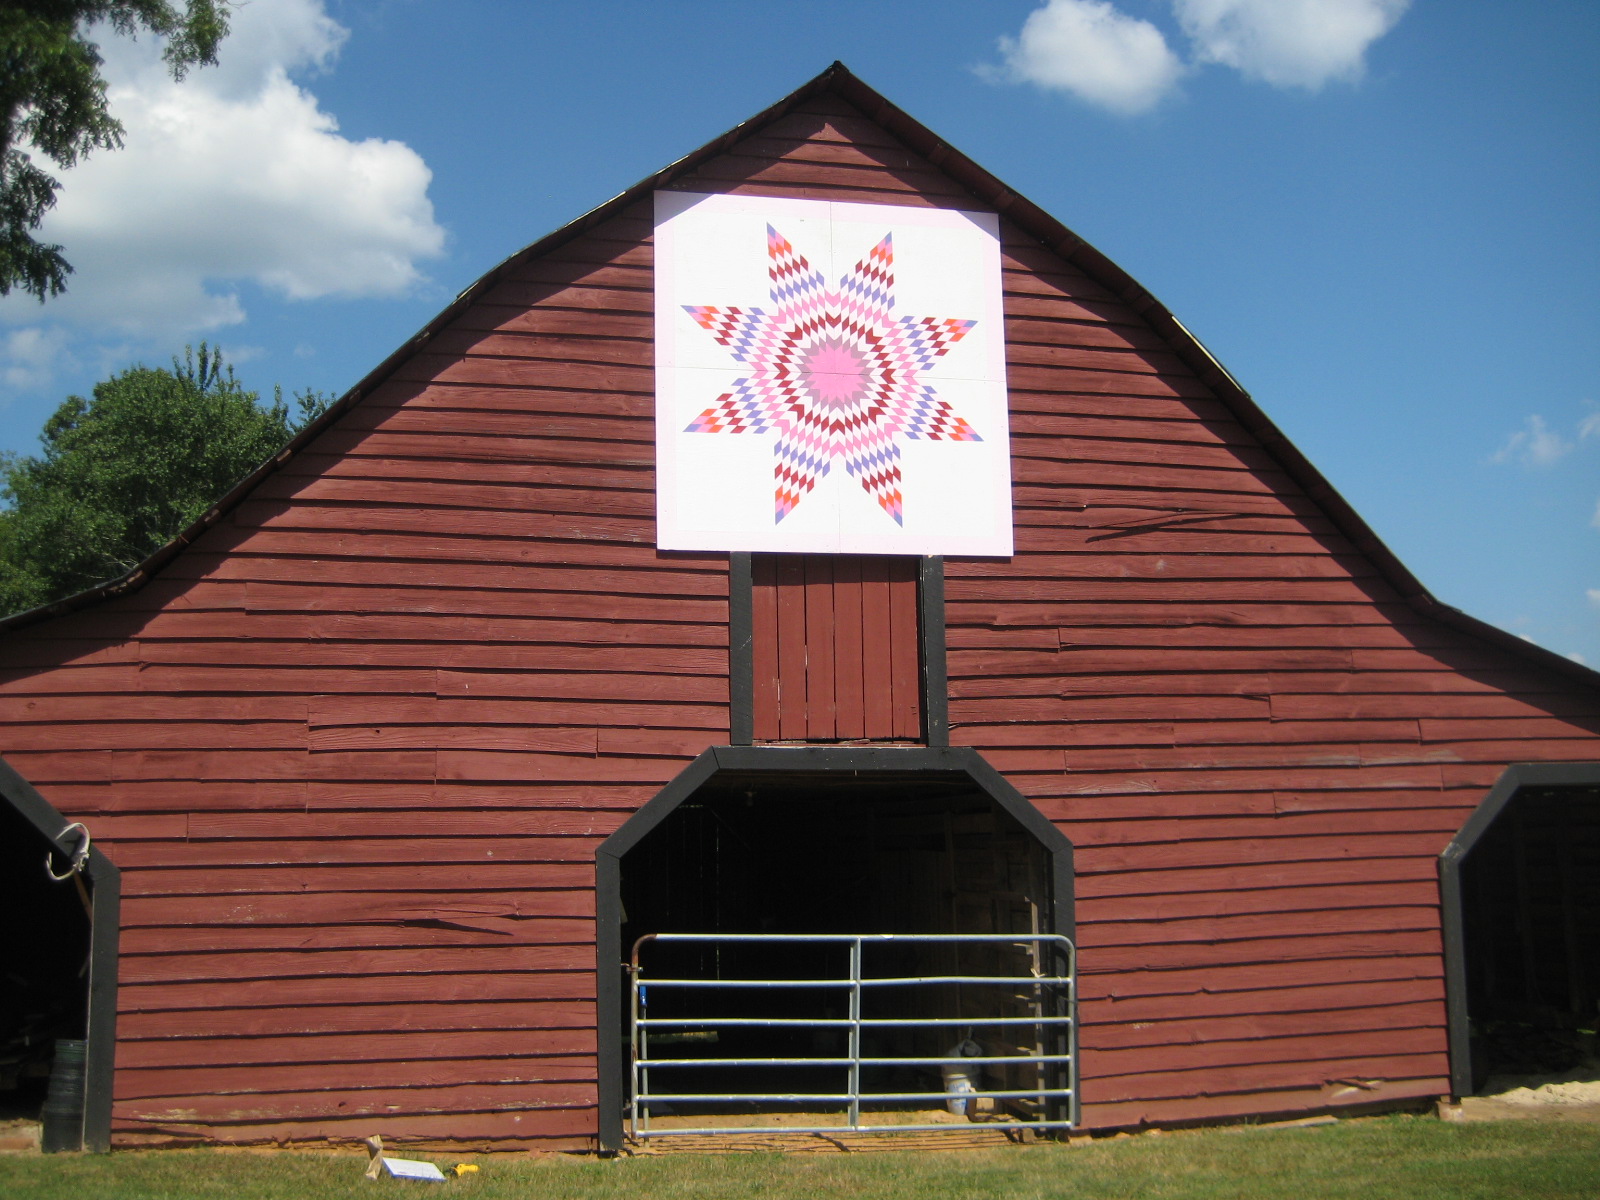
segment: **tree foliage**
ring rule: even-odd
[[[202,344],[197,359],[191,350],[170,371],[137,366],[95,386],[91,400],[70,396],[48,420],[41,435],[42,455],[0,459],[0,495],[10,506],[0,512],[0,613],[31,608],[121,576],[198,519],[238,481],[257,467],[326,407],[327,399],[309,392],[300,396],[294,417],[279,392],[270,406],[259,405],[257,393],[244,390],[220,353]]]
[[[28,147],[49,158],[60,168],[69,168],[93,149],[113,149],[122,145],[123,126],[108,112],[102,57],[87,35],[90,25],[106,21],[118,35],[135,36],[140,30],[167,37],[164,58],[175,78],[182,79],[190,65],[216,64],[216,50],[228,27],[228,0],[187,0],[182,12],[168,0],[3,0],[0,4],[0,296],[18,287],[42,300],[63,291],[70,268],[59,245],[41,243],[32,235],[55,200],[59,182],[34,162]]]

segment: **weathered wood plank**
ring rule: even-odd
[[[752,729],[755,740],[775,740],[781,736],[780,631],[779,600],[775,582],[775,561],[769,556],[752,557],[751,601],[752,605]]]
[[[130,928],[121,938],[124,953],[168,954],[196,951],[327,949],[364,953],[374,948],[491,947],[555,944],[592,945],[595,927],[592,920],[552,918],[503,921],[490,928],[485,921],[472,926],[441,923],[384,925],[368,924],[349,926],[209,926]]]
[[[893,736],[904,740],[922,737],[920,627],[920,613],[915,559],[905,557],[891,560],[891,581],[889,591],[890,613],[889,671],[893,711]]]
[[[840,556],[834,561],[835,579],[834,597],[835,613],[834,676],[837,736],[842,739],[860,739],[866,737],[866,695],[869,684],[865,674],[866,652],[865,644],[864,599],[861,561],[856,557]]]
[[[1396,911],[1401,908],[1424,908],[1437,903],[1437,887],[1428,880],[1374,883],[1353,881],[1330,885],[1260,887],[1227,891],[1079,897],[1078,918],[1086,923],[1146,921],[1157,924],[1200,917],[1216,918],[1259,913],[1283,919],[1285,927],[1293,926],[1301,913],[1320,915],[1347,910],[1373,910]],[[1104,927],[1095,935],[1099,940],[1110,936]]]
[[[407,894],[460,892],[480,895],[503,891],[545,889],[593,889],[593,869],[583,863],[506,861],[488,849],[467,875],[459,865],[417,861],[400,864],[367,865],[347,863],[309,865],[251,866],[238,869],[192,866],[128,872],[123,894],[127,897],[229,896],[282,894],[331,896],[346,892]],[[221,906],[230,902],[214,899],[206,903]],[[352,967],[358,972],[371,963]]]
[[[1092,1041],[1100,1051],[1165,1046],[1189,1046],[1205,1042],[1285,1038],[1318,1038],[1324,1034],[1378,1033],[1389,1030],[1419,1030],[1444,1023],[1442,988],[1428,983],[1439,994],[1431,999],[1408,1002],[1377,1002],[1348,1008],[1306,1009],[1302,1011],[1258,1013],[1243,1008],[1238,1015],[1203,1016],[1181,1012],[1169,1020],[1138,1020],[1130,1024],[1111,1024],[1103,1013]],[[1234,992],[1229,999],[1247,1005],[1254,997]],[[1403,991],[1390,985],[1379,990],[1392,995]]]
[[[1413,930],[1429,931],[1438,928],[1437,904],[1405,907],[1311,909],[1152,920],[1131,920],[1084,919],[1084,939],[1099,951],[1109,947],[1133,947],[1155,945],[1170,948],[1196,943],[1248,942],[1264,946],[1273,939]]]
[[[837,626],[835,618],[835,556],[807,555],[802,557],[804,622],[804,668],[806,701],[804,711],[804,737],[810,740],[827,741],[836,737],[837,715],[836,680],[833,651]]]
[[[435,865],[509,863],[579,863],[592,856],[592,846],[583,839],[513,833],[494,838],[408,837],[411,810],[440,808],[444,785],[302,784],[311,800],[283,811],[302,815],[355,810],[381,818],[386,809],[396,809],[385,832],[379,819],[370,823],[370,837],[305,839],[289,827],[280,838],[224,837],[161,843],[123,840],[118,846],[118,863],[127,868],[228,868],[303,865],[349,866],[395,864]],[[497,788],[456,807],[486,818],[497,808],[564,810],[581,801],[587,809],[607,807],[627,811],[638,807],[649,791],[636,785],[619,785],[605,801],[569,798],[563,785],[542,796],[532,788],[517,788],[512,796]],[[195,815],[208,810],[187,809]]]
[[[1323,1080],[1306,1069],[1332,1060],[1346,1064],[1333,1077],[1387,1077],[1377,1064],[1396,1057],[1440,1060],[1444,1058],[1444,1030],[1411,1029],[1333,1033],[1312,1037],[1219,1042],[1201,1046],[1164,1046],[1156,1048],[1083,1050],[1081,1068],[1083,1076],[1101,1081],[1101,1095],[1132,1075],[1158,1071],[1166,1074],[1215,1068],[1219,1077],[1208,1091],[1217,1092],[1229,1087],[1229,1079],[1265,1078]],[[1357,1065],[1364,1059],[1374,1063],[1363,1071]],[[1417,1065],[1408,1064],[1410,1071],[1417,1071]]]
[[[297,952],[245,951],[226,953],[154,954],[127,955],[120,966],[119,983],[126,986],[236,980],[240,981],[300,977],[331,979],[386,975],[426,977],[473,973],[592,972],[593,958],[582,945],[515,945],[491,947],[370,948],[357,957],[338,950],[310,950]]]
[[[363,1138],[379,1132],[390,1146],[465,1145],[477,1148],[500,1149],[594,1150],[597,1123],[593,1105],[582,1107],[519,1112],[481,1111],[468,1114],[421,1114],[391,1113],[379,1116],[321,1117],[313,1122],[293,1121],[202,1122],[180,1116],[135,1120],[113,1113],[113,1143],[116,1147],[183,1145],[202,1139],[240,1145],[269,1144],[282,1146],[304,1141],[323,1149],[330,1142],[346,1142],[358,1147]]]
[[[778,736],[785,740],[805,740],[807,725],[806,715],[809,698],[807,687],[806,602],[803,560],[796,556],[779,556],[773,560],[773,586],[777,599],[778,626],[777,659],[778,663],[779,713]]]
[[[1245,1081],[1234,1085],[1240,1089],[1219,1095],[1191,1094],[1174,1098],[1123,1101],[1085,1100],[1084,1128],[1107,1130],[1128,1127],[1137,1128],[1153,1123],[1216,1122],[1248,1116],[1295,1116],[1311,1111],[1428,1100],[1449,1092],[1449,1080],[1436,1060],[1428,1060],[1432,1073],[1395,1079],[1375,1079],[1352,1075],[1359,1083],[1309,1081],[1305,1086],[1283,1085],[1276,1079],[1266,1081],[1258,1088]],[[1385,1067],[1408,1072],[1419,1069],[1404,1061]]]
[[[555,1082],[594,1082],[596,1070],[593,1056],[507,1056],[500,1057],[431,1059],[391,1062],[336,1062],[305,1065],[290,1063],[256,1064],[246,1082],[231,1064],[209,1067],[154,1069],[118,1069],[118,1099],[135,1102],[159,1097],[264,1095],[292,1091],[324,1093],[338,1091],[380,1092],[470,1084],[528,1085]],[[383,1101],[392,1104],[394,1097],[384,1094]]]
[[[295,1034],[476,1031],[495,1029],[515,1030],[530,1027],[594,1030],[594,1004],[569,1000],[469,1003],[371,1005],[359,1004],[220,1010],[184,1010],[172,1012],[128,1013],[119,1018],[119,1037],[134,1040],[150,1038],[194,1038],[280,1036]]]
[[[569,700],[555,701],[472,696],[468,697],[383,695],[371,698],[355,710],[344,697],[317,695],[298,699],[303,717],[312,730],[379,726],[557,726],[567,724],[582,726],[725,728],[726,712],[724,706],[683,702],[659,703],[608,703]]]
[[[1440,936],[1437,930],[1403,930],[1315,935],[1292,938],[1247,939],[1218,946],[1201,943],[1094,948],[1094,959],[1100,970],[1126,972],[1217,966],[1240,963],[1272,962],[1344,957],[1382,957],[1440,953]]]
[[[1093,1011],[1095,1023],[1109,1025],[1245,1014],[1330,1012],[1376,1004],[1417,1002],[1442,999],[1445,987],[1438,961],[1418,956],[1321,960],[1293,963],[1226,965],[1213,968],[1159,972],[1141,988],[1120,988],[1121,977],[1102,973],[1084,976],[1081,1004],[1086,1013]]]
[[[1324,885],[1381,885],[1394,882],[1437,881],[1436,864],[1420,858],[1403,857],[1360,859],[1332,854],[1307,862],[1262,860],[1252,861],[1226,861],[1220,865],[1119,871],[1111,869],[1081,876],[1076,894],[1087,904],[1104,897],[1151,897],[1184,894],[1225,898],[1250,889]]]
[[[266,925],[389,924],[428,922],[494,931],[512,930],[519,921],[544,918],[592,917],[594,910],[593,888],[549,888],[514,892],[362,893],[215,895],[199,903],[194,897],[134,896],[123,902],[122,919],[127,927],[262,924]]]
[[[414,1070],[423,1062],[441,1066],[453,1060],[516,1061],[519,1057],[566,1056],[592,1057],[596,1048],[594,1029],[489,1028],[482,1030],[242,1037],[129,1039],[118,1046],[118,1067],[131,1073],[254,1066],[295,1068],[299,1064],[313,1064],[317,1069],[332,1064],[370,1064],[395,1063]],[[231,1082],[238,1087],[241,1077],[236,1075]]]
[[[479,974],[466,972],[436,975],[361,976],[358,987],[362,1003],[410,1006],[460,1002],[540,1002],[571,999],[593,1000],[594,970]],[[352,996],[352,980],[339,974],[328,978],[289,976],[276,979],[270,989],[262,987],[259,980],[215,980],[122,985],[119,989],[119,1011],[122,1015],[204,1009],[238,1012],[282,1006],[335,1006],[347,1003]]]
[[[1251,863],[1315,863],[1332,858],[1371,859],[1421,857],[1435,858],[1450,838],[1444,831],[1398,834],[1391,832],[1368,834],[1355,833],[1243,840],[1209,839],[1194,844],[1177,844],[1158,840],[1113,846],[1090,846],[1084,840],[1085,831],[1073,830],[1080,835],[1081,874],[1137,869],[1152,870],[1229,866]]]

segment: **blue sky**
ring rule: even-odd
[[[173,86],[162,77],[153,43],[105,43],[114,108],[128,126],[128,145],[71,171],[48,228],[78,269],[68,295],[44,306],[15,295],[0,303],[0,450],[32,452],[42,421],[63,398],[136,361],[162,366],[188,342],[221,343],[248,387],[345,391],[495,263],[775,101],[835,59],[1094,244],[1166,303],[1440,599],[1557,651],[1600,666],[1600,77],[1600,6],[1588,0],[1087,0],[886,3],[515,3],[468,0],[254,0],[240,10],[220,65]]]

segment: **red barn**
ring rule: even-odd
[[[941,1106],[949,1041],[971,1036],[1001,1114],[1097,1130],[1413,1102],[1465,1091],[1510,1030],[1570,1031],[1593,1020],[1600,991],[1600,676],[1436,603],[1173,316],[1093,248],[836,65],[783,101],[495,268],[184,535],[123,581],[2,623],[0,649],[0,786],[11,905],[43,915],[16,952],[65,1033],[88,1033],[88,1145],[385,1138],[493,1147],[616,1148],[637,1091],[670,1096],[672,1057],[869,1059],[910,1109]],[[1006,556],[660,549],[657,536],[656,208],[678,192],[978,214],[998,231],[1014,548]],[[740,1027],[711,986],[636,994],[625,966],[640,935],[678,932],[723,940],[653,946],[667,975],[730,969],[817,979]],[[84,905],[39,869],[47,840],[80,849],[90,834]],[[769,1098],[841,1086],[792,1083],[775,1067],[710,1086]],[[0,1035],[22,1042],[43,1011],[33,992],[7,996]],[[660,1073],[640,1077],[635,1019],[653,1012]],[[894,989],[849,984],[876,970],[920,982]],[[996,999],[992,974],[1033,981]]]

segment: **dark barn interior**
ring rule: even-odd
[[[0,972],[0,1117],[37,1118],[45,1096],[55,1039],[86,1037],[88,983],[89,925],[84,893],[74,881],[54,882],[45,871],[50,843],[9,804],[0,803],[0,900],[8,921]],[[66,871],[67,861],[58,856],[53,860],[57,873]]]
[[[1600,788],[1563,786],[1520,788],[1465,858],[1462,868],[1462,903],[1474,1090],[1492,1076],[1549,1074],[1577,1068],[1597,1056],[1595,1030],[1600,1019]]]
[[[643,935],[667,932],[798,934],[1029,933],[1049,930],[1051,858],[1041,844],[967,780],[880,779],[840,776],[718,778],[685,801],[624,857],[622,871],[624,953]],[[648,1017],[706,1020],[652,1036],[650,1057],[833,1058],[847,1053],[848,1030],[813,1023],[847,1018],[847,988],[647,988]],[[1036,1013],[1040,998],[993,985],[929,983],[863,989],[861,1017],[958,1017],[972,1023],[914,1030],[884,1028],[862,1032],[864,1056],[937,1057],[970,1033],[988,1054],[1014,1053],[1016,1039],[1037,1038],[1037,1028],[983,1027],[981,1018]],[[849,944],[781,942],[760,944],[647,943],[639,958],[648,978],[837,980],[849,974]],[[862,948],[863,976],[1029,975],[1040,962],[1030,943],[868,945]],[[846,1075],[840,1067],[671,1068],[655,1071],[651,1092],[799,1094],[839,1093]],[[938,1066],[863,1067],[863,1090],[905,1092],[942,1089]],[[783,1018],[804,1023],[791,1026],[716,1026],[715,1017]],[[770,1100],[722,1106],[744,1111],[784,1106]],[[934,1108],[934,1101],[882,1102],[881,1107]],[[990,1071],[993,1087],[1006,1073]]]

